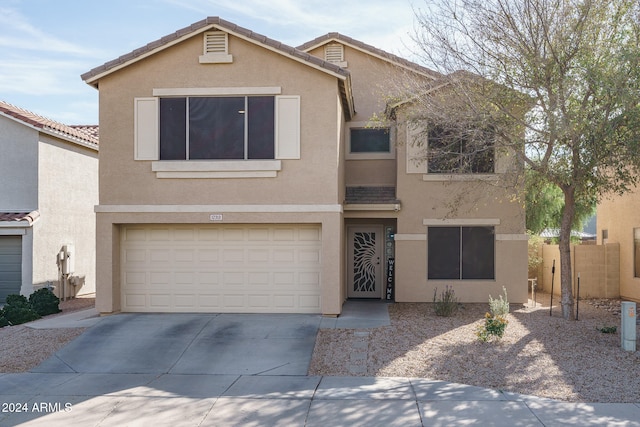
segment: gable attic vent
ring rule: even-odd
[[[329,62],[333,63],[341,67],[346,68],[348,63],[344,59],[344,45],[337,43],[333,43],[325,46],[325,60]]]
[[[231,63],[233,60],[232,55],[228,55],[228,33],[221,31],[204,32],[204,54],[199,57],[200,63]]]

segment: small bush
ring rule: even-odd
[[[29,303],[31,306],[31,308],[41,316],[44,316],[57,313],[61,311],[59,308],[59,298],[55,296],[51,290],[47,288],[41,288],[35,292],[30,295],[29,299]]]
[[[509,312],[510,307],[508,301],[506,288],[503,286],[504,299],[501,294],[498,299],[493,299],[489,294],[489,305],[490,311],[493,316],[506,316]]]
[[[0,315],[0,328],[2,328],[9,325],[9,323],[7,319],[2,315]],[[1,313],[3,311],[1,310],[0,310]]]
[[[615,326],[605,326],[596,329],[602,333],[609,334],[615,334],[617,331],[617,327]]]
[[[28,306],[16,305],[11,305],[7,304],[4,308],[4,316],[8,322],[12,325],[16,325],[29,322],[35,320],[39,319],[41,317],[38,313]]]
[[[29,307],[29,303],[26,297],[22,295],[16,294],[11,294],[6,297],[6,305],[8,306],[21,307]]]
[[[458,309],[458,299],[455,295],[455,292],[451,286],[447,286],[441,294],[439,300],[437,297],[437,287],[434,291],[433,301],[435,314],[439,316],[449,317],[456,313]]]
[[[495,315],[495,316],[490,313],[485,313],[485,324],[479,327],[476,333],[480,341],[486,342],[494,338],[498,339],[502,338],[505,332],[508,321],[503,316],[499,315]]]

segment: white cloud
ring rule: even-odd
[[[38,28],[30,24],[28,20],[20,13],[13,9],[0,7],[0,45],[14,49],[19,49],[35,51],[55,52],[76,55],[83,55],[92,54],[91,50],[85,48],[79,45],[62,40],[55,37],[42,31]]]
[[[409,0],[403,1],[374,0],[364,1],[326,0],[311,0],[302,2],[295,0],[247,0],[243,1],[231,0],[164,0],[172,5],[207,15],[218,15],[224,19],[232,20],[237,24],[289,44],[298,45],[328,32],[336,31],[393,53],[399,54],[406,50],[401,47],[411,42],[407,35],[413,26],[413,12]]]

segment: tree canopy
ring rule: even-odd
[[[496,137],[496,149],[511,149],[530,173],[529,178],[543,187],[550,185],[561,192],[563,201],[560,231],[562,310],[564,318],[573,318],[573,301],[570,256],[570,233],[580,207],[591,205],[608,192],[622,193],[637,184],[640,169],[640,8],[637,0],[440,0],[427,2],[415,10],[417,21],[414,37],[420,48],[418,53],[427,65],[449,78],[446,96],[419,96],[421,119],[427,123],[442,122],[454,129],[485,128],[490,126]],[[432,87],[412,87],[403,81],[407,90],[417,93],[428,93]],[[480,140],[478,148],[486,144]]]

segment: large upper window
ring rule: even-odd
[[[160,160],[191,160],[206,159],[213,160],[232,159],[239,160],[262,159],[274,159],[275,143],[275,112],[273,96],[243,96],[239,97],[181,97],[160,99]]]
[[[428,279],[448,279],[455,280],[478,279],[495,279],[495,236],[494,227],[488,226],[464,227],[456,226],[452,227],[447,226],[443,227],[428,227]]]
[[[486,130],[468,129],[450,129],[440,126],[434,126],[429,129],[428,136],[428,173],[494,173],[494,149],[491,132]]]

